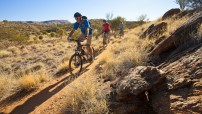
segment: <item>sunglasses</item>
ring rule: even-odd
[[[77,20],[81,17],[75,17],[75,20]]]

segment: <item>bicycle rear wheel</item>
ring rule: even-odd
[[[69,68],[70,74],[75,75],[79,75],[81,73],[82,69],[82,65],[83,65],[81,56],[76,54],[75,54],[71,56],[69,63]]]

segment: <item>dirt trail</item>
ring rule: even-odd
[[[95,76],[90,74],[94,73],[93,72],[95,67],[99,62],[99,60],[104,54],[105,56],[106,50],[107,50],[111,48],[113,43],[117,41],[112,41],[104,51],[97,56],[92,64],[87,67],[85,72],[77,78],[76,79],[72,79],[69,73],[64,75],[57,78],[51,82],[49,82],[42,87],[38,90],[34,92],[30,92],[29,94],[18,94],[14,95],[7,99],[6,104],[0,108],[0,114],[8,114],[6,113],[13,114],[26,114],[30,113],[35,114],[41,114],[45,113],[52,114],[65,113],[69,113],[63,109],[65,109],[67,108],[65,104],[68,102],[68,95],[70,95],[69,87],[68,85],[73,82],[81,80],[87,76]]]

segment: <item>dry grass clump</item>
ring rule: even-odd
[[[101,46],[102,48],[103,43],[103,39],[100,35],[100,37],[97,38],[99,39],[97,39],[93,37],[92,41],[92,45],[95,50],[99,50],[100,48]]]
[[[38,88],[41,83],[48,80],[49,79],[49,75],[47,73],[43,72],[40,73],[32,72],[28,74],[24,74],[19,78],[18,83],[21,90],[24,90],[28,91],[33,90]]]
[[[125,36],[124,43],[123,40],[120,44],[116,44],[112,46],[111,50],[108,51],[101,59],[99,63],[101,67],[101,72],[99,68],[97,71],[98,72],[101,77],[106,78],[106,77],[110,79],[108,80],[114,79],[115,77],[127,74],[127,73],[129,69],[139,65],[145,65],[145,61],[147,60],[147,46],[151,44],[153,41],[154,40],[150,40],[140,39],[136,36],[133,34],[132,34],[129,33],[126,38]]]
[[[13,46],[10,47],[6,50],[10,51],[15,54],[19,54],[20,52],[20,51],[17,47]]]
[[[168,36],[173,32],[185,22],[190,18],[188,17],[184,17],[180,19],[178,19],[170,18],[166,20],[164,20],[168,23],[167,26],[167,32],[165,33],[167,37]]]
[[[59,65],[57,69],[57,73],[67,73],[67,72],[69,68],[69,61],[64,61],[60,64]]]
[[[100,90],[102,83],[97,81],[94,76],[94,78],[89,79],[89,78],[75,83],[72,85],[71,86],[72,90],[72,94],[70,103],[69,107],[70,106],[73,112],[73,113],[90,114],[99,114],[108,113],[108,106],[106,100],[106,95],[104,91],[102,90]]]
[[[0,58],[7,57],[8,57],[12,55],[12,52],[5,50],[0,50]]]
[[[2,73],[0,73],[0,101],[1,99],[1,98],[9,92],[15,83],[15,79],[10,76],[7,76]]]

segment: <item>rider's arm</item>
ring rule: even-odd
[[[86,33],[85,31],[85,37],[88,37],[89,33],[89,28],[85,28]]]
[[[76,29],[72,29],[68,36],[67,40],[72,36],[75,30]]]
[[[85,37],[87,38],[89,34],[90,28],[89,30],[90,26],[89,21],[88,20],[84,20],[85,30]]]
[[[74,22],[73,28],[69,34],[67,38],[67,40],[72,36],[75,30],[77,30],[79,26],[77,22],[75,24]]]

